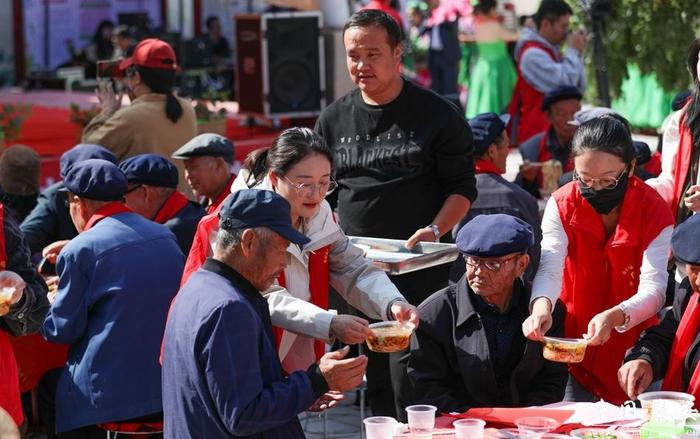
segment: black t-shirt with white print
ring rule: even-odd
[[[431,91],[404,80],[404,85],[398,97],[388,104],[377,106],[364,103],[359,89],[355,89],[327,107],[320,116],[315,129],[325,140],[334,154],[335,177],[340,185],[330,204],[337,198],[337,203],[340,227],[349,235],[402,239],[407,239],[419,228],[430,225],[447,197],[452,194],[460,194],[473,201],[476,197],[474,166],[472,158],[473,142],[470,127],[460,112],[450,103]]]

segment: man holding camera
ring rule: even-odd
[[[178,68],[175,52],[169,44],[164,41],[152,38],[141,41],[135,48],[132,56],[121,61],[115,71],[131,101],[128,107],[121,108],[121,94],[116,94],[110,83],[102,83],[98,91],[98,95],[102,108],[102,112],[92,119],[83,131],[82,142],[101,145],[113,152],[119,161],[142,153],[156,153],[168,158],[178,148],[194,137],[197,133],[195,113],[190,102],[174,95],[173,89]],[[176,163],[179,173],[179,189],[188,196],[191,192],[185,181],[183,163]]]

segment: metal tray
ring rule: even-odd
[[[383,270],[390,275],[398,275],[452,262],[458,257],[458,251],[454,244],[420,242],[412,249],[406,249],[406,240],[398,240],[349,236],[351,243],[365,250],[365,256],[373,261],[374,265]]]

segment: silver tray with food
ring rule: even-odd
[[[350,242],[364,251],[366,257],[374,262],[372,263],[390,275],[398,275],[453,262],[458,256],[458,250],[454,244],[421,242],[411,249],[405,248],[406,240],[398,240],[349,236]]]

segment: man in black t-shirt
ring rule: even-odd
[[[384,12],[376,10],[363,10],[354,14],[344,26],[344,38],[349,74],[357,87],[325,109],[317,122],[316,131],[323,136],[334,154],[336,178],[339,184],[337,195],[337,209],[341,228],[350,235],[408,240],[407,247],[413,247],[419,241],[434,242],[447,233],[466,215],[472,202],[476,197],[471,130],[458,109],[441,97],[402,78],[398,72],[401,59],[400,31],[395,21]],[[387,379],[374,379],[374,373],[388,370],[378,362],[385,358],[371,358],[368,373],[370,401],[374,415],[384,414],[404,418],[403,406],[412,400],[404,367],[397,363],[397,355],[392,355],[392,379],[398,413],[386,403],[387,393],[391,399],[391,388],[376,392],[373,386]],[[417,305],[433,291],[447,285],[449,264],[393,277],[393,281],[411,303]]]

